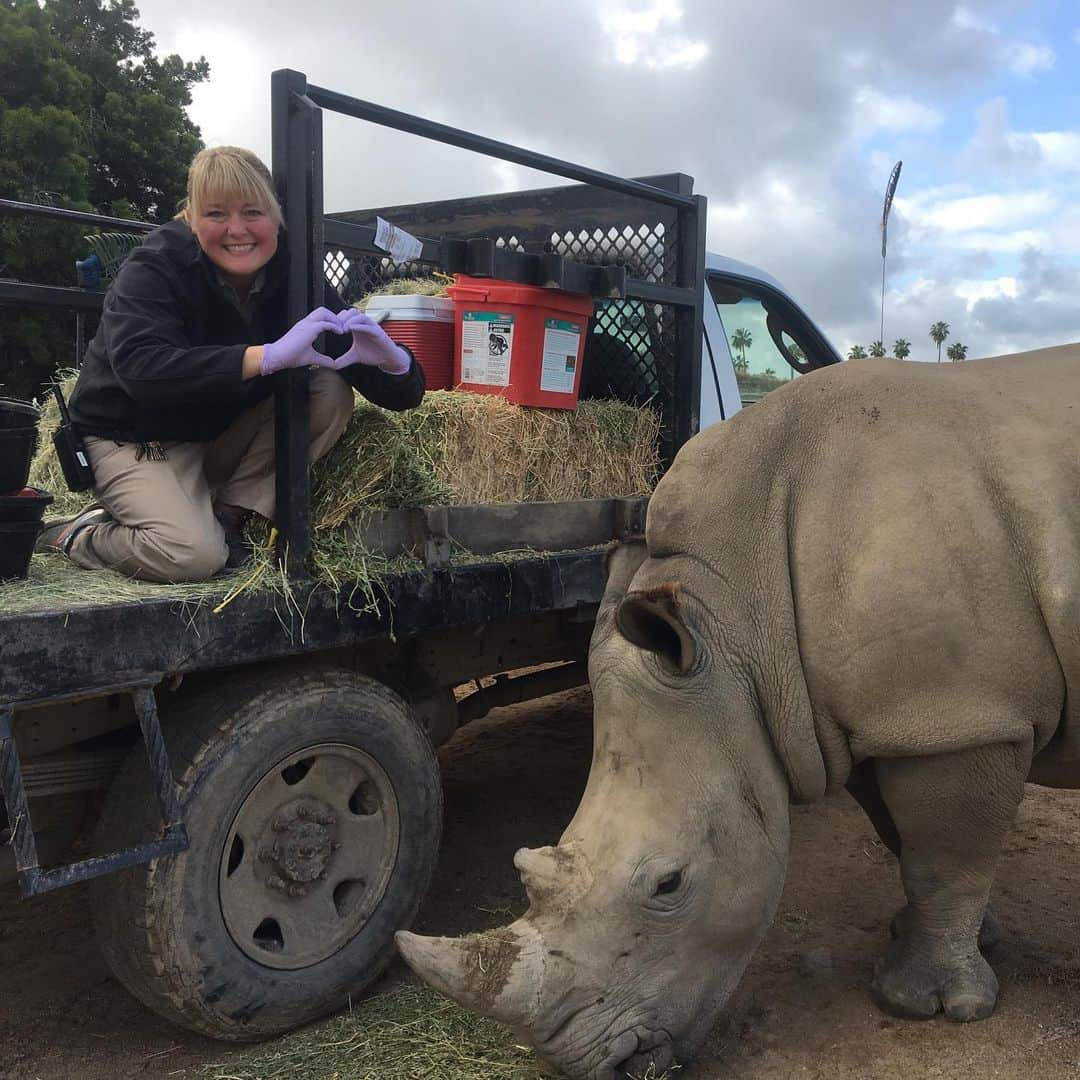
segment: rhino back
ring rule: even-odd
[[[770,594],[781,588],[790,594],[794,633],[776,639],[798,650],[818,739],[832,747],[831,781],[842,779],[835,746],[846,743],[853,761],[867,756],[943,752],[1005,739],[1046,742],[1060,721],[1066,685],[1080,698],[1080,404],[1080,346],[955,365],[928,365],[890,361],[851,362],[804,377],[688,443],[657,490],[649,510],[648,537],[650,556],[687,552],[742,590],[742,609],[780,611]],[[1067,716],[1065,735],[1071,738],[1078,724]]]

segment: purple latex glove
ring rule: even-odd
[[[327,359],[313,349],[313,343],[320,333],[327,332],[342,333],[337,314],[322,306],[303,317],[278,340],[264,345],[260,369],[261,375],[266,376],[281,370],[319,364]]]
[[[335,360],[323,358],[317,362],[322,366],[331,366],[338,369],[357,363],[376,367],[389,374],[402,375],[409,371],[412,359],[405,350],[393,342],[379,324],[365,313],[353,308],[348,308],[338,314],[340,333],[352,333],[353,344],[345,354]]]

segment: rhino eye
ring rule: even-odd
[[[682,871],[675,871],[662,878],[657,885],[653,895],[657,897],[668,895],[675,892],[680,888],[682,881]]]

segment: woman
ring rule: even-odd
[[[105,298],[100,326],[86,354],[70,403],[71,419],[84,437],[94,474],[96,503],[76,518],[48,525],[37,548],[62,552],[81,568],[112,568],[133,577],[162,582],[198,581],[245,560],[242,527],[250,512],[274,519],[274,411],[271,375],[284,369],[310,366],[310,460],[317,460],[336,443],[352,414],[354,387],[375,404],[400,411],[421,402],[425,378],[412,356],[363,313],[346,307],[329,287],[326,304],[290,327],[287,320],[287,259],[281,213],[268,169],[253,153],[233,146],[202,150],[190,167],[186,203],[177,218],[155,230],[127,259]],[[313,345],[325,333],[326,354]]]

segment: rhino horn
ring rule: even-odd
[[[408,965],[428,983],[466,1008],[519,1029],[528,1029],[538,1013],[543,980],[544,952],[539,933],[521,920],[508,927],[460,938],[426,937],[403,931],[395,935],[397,946]]]
[[[552,847],[535,849],[519,848],[514,857],[514,864],[517,868],[531,904],[539,906],[550,900],[558,892],[560,876],[560,860]]]

